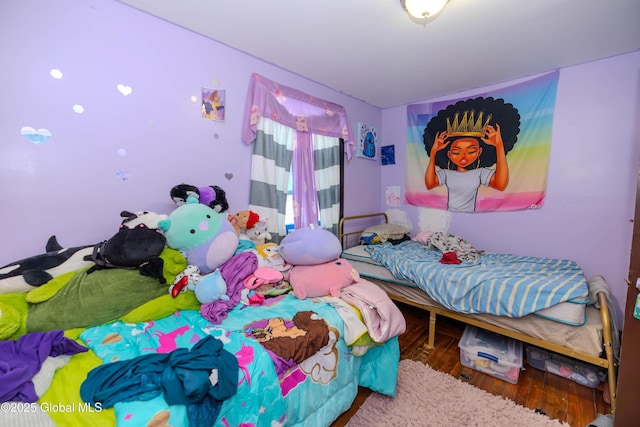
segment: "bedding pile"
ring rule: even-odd
[[[359,368],[364,365],[378,366],[383,361],[389,363],[400,356],[392,345],[376,347],[362,358],[350,356],[337,326],[341,324],[340,318],[330,305],[307,300],[299,300],[289,293],[264,306],[248,308],[241,306],[234,308],[220,325],[213,325],[196,310],[183,310],[160,320],[133,324],[120,322],[89,328],[79,336],[104,363],[135,360],[139,357],[171,354],[171,350],[192,348],[209,336],[224,344],[224,349],[237,358],[237,392],[226,398],[221,406],[218,421],[225,425],[238,425],[251,422],[255,425],[291,424],[324,425],[327,418],[336,417],[350,406],[349,395],[360,385],[372,387],[386,394],[394,394],[397,363],[388,365],[392,371],[376,373],[377,377],[359,377]],[[141,425],[160,416],[167,417],[170,425],[188,425],[188,407],[180,405],[169,405],[168,400],[155,393],[146,400],[121,401],[115,404],[116,425]],[[295,363],[288,355],[305,352],[313,353],[309,357],[303,356],[301,363]],[[310,332],[296,340],[290,337],[302,331]],[[224,375],[221,371],[216,377],[221,381]],[[308,316],[295,317],[306,312]],[[324,340],[317,338],[322,332]],[[316,338],[308,338],[312,333]]]
[[[141,268],[113,267],[95,270],[88,265],[73,271],[57,271],[45,283],[16,292],[0,292],[0,353],[11,360],[0,359],[0,382],[16,384],[11,393],[0,393],[0,401],[17,412],[0,420],[1,426],[85,426],[212,425],[237,426],[328,425],[351,406],[361,386],[392,397],[395,393],[399,359],[398,336],[407,328],[402,314],[385,293],[359,276],[346,260],[334,259],[328,263],[300,266],[291,264],[288,270],[272,276],[261,274],[261,254],[255,246],[215,231],[200,244],[205,249],[185,252],[182,248],[166,246],[158,257],[162,276],[141,274]],[[194,288],[203,285],[205,276],[215,274],[221,285],[212,301],[202,302]],[[301,267],[318,272],[339,266],[335,283],[318,273],[303,282],[295,278]],[[201,204],[195,214],[205,209],[219,230],[227,230],[224,216]],[[172,230],[178,230],[175,215],[161,221],[173,221]],[[189,255],[196,257],[200,264],[195,270]],[[225,246],[212,257],[206,251]],[[305,294],[293,292],[305,287]],[[11,379],[20,377],[20,385]],[[221,252],[230,254],[221,259]]]
[[[398,278],[413,282],[435,300],[450,310],[465,313],[488,313],[500,316],[522,317],[567,301],[582,300],[588,297],[587,281],[581,269],[574,261],[505,254],[484,253],[465,246],[458,259],[459,263],[443,262],[444,254],[438,247],[413,241],[406,241],[394,246],[388,243],[366,247],[372,259],[384,265]]]

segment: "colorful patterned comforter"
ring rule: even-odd
[[[440,250],[426,246],[414,241],[407,241],[394,246],[388,243],[366,247],[372,258],[387,267],[396,277],[414,282],[432,298],[450,310],[465,313],[490,313],[496,315],[512,317],[521,317],[566,301],[583,298],[588,295],[587,282],[582,270],[574,261],[505,254],[482,253],[475,263],[463,261],[459,264],[447,264],[439,262],[444,257]]]
[[[190,348],[203,338],[210,335],[222,341],[225,349],[237,357],[240,369],[237,393],[223,403],[215,425],[226,426],[315,426],[328,425],[341,413],[350,407],[357,393],[358,386],[365,386],[381,393],[394,396],[399,355],[397,338],[393,338],[383,346],[371,348],[364,356],[356,357],[351,354],[343,339],[343,322],[335,310],[328,304],[311,300],[300,300],[289,294],[268,300],[263,306],[236,306],[221,324],[215,325],[206,320],[197,310],[183,310],[163,319],[135,324],[116,322],[87,329],[79,337],[104,363],[119,360],[124,360],[147,354],[166,353],[179,348]],[[168,406],[161,395],[150,400],[115,403],[115,416],[118,426],[144,426],[160,422],[175,426],[189,426],[185,405]],[[302,338],[302,345],[291,345],[298,337]],[[292,364],[291,359],[304,361]]]

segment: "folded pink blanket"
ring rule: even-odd
[[[385,292],[373,283],[361,278],[360,281],[343,288],[340,298],[358,309],[362,313],[363,321],[367,328],[370,336],[373,341],[380,343],[384,342],[393,337],[404,333],[406,329],[406,321],[402,313]]]

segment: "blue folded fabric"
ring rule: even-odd
[[[80,394],[83,400],[95,406],[99,401],[103,408],[108,408],[119,402],[139,400],[149,400],[162,393],[168,405],[185,404],[191,426],[213,425],[220,410],[223,400],[235,394],[237,390],[238,376],[238,363],[235,355],[225,350],[221,342],[213,337],[207,336],[194,345],[191,349],[179,348],[169,353],[144,355],[128,360],[118,361],[97,367],[90,371],[80,389]]]

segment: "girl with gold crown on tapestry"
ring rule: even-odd
[[[486,98],[480,97],[458,102],[440,111],[430,120],[425,129],[423,139],[426,151],[429,156],[429,161],[425,174],[425,185],[428,190],[441,186],[446,186],[448,194],[447,209],[451,211],[464,212],[474,212],[478,190],[481,184],[503,192],[509,183],[509,172],[506,155],[515,145],[519,131],[520,117],[516,108],[500,99]],[[488,168],[495,164],[495,169]]]

